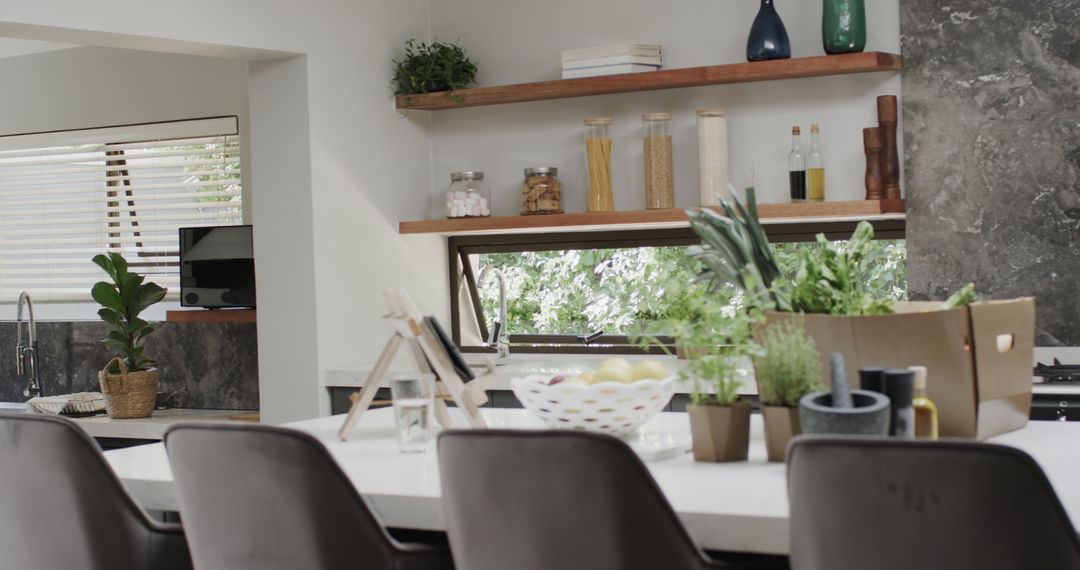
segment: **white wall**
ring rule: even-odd
[[[0,76],[6,87],[0,91],[0,136],[6,135],[230,115],[237,115],[244,149],[241,159],[243,180],[247,182],[250,175],[250,150],[247,145],[248,117],[247,63],[238,60],[98,47],[73,47],[69,49],[0,59]],[[41,320],[97,320],[95,303],[37,303],[34,314]],[[0,299],[0,321],[15,318],[14,299]],[[165,310],[178,306],[177,302],[159,304],[146,312],[150,319],[164,319]],[[251,197],[250,186],[244,183],[245,218],[250,219]]]
[[[424,116],[401,117],[394,109],[389,83],[391,60],[406,39],[428,36],[428,4],[426,0],[323,0],[315,3],[280,0],[191,0],[180,3],[149,3],[132,0],[102,0],[91,4],[75,0],[45,0],[0,5],[0,36],[262,59],[278,57],[279,61],[254,63],[250,66],[252,177],[259,296],[260,388],[263,419],[272,423],[324,414],[329,405],[319,377],[322,370],[373,360],[387,334],[381,322],[381,289],[392,286],[409,287],[426,313],[447,315],[444,252],[437,238],[400,239],[395,230],[398,220],[423,216],[430,176],[430,149]],[[288,158],[305,131],[311,147],[309,156]]]
[[[790,125],[821,121],[826,134],[831,186],[844,189],[829,197],[857,197],[861,192],[860,127],[873,123],[873,95],[899,92],[898,77],[867,76],[602,97],[438,113],[413,112],[404,117],[395,111],[389,85],[391,62],[406,39],[435,36],[464,43],[481,66],[481,82],[487,84],[557,77],[559,49],[623,41],[662,42],[670,67],[742,61],[745,35],[757,3],[749,1],[687,0],[666,5],[633,0],[527,2],[523,0],[250,0],[150,3],[133,0],[41,0],[0,4],[0,36],[257,59],[280,58],[250,65],[252,176],[259,293],[260,387],[264,421],[277,422],[323,414],[329,406],[319,377],[326,369],[372,361],[387,333],[379,321],[383,287],[408,287],[425,313],[447,316],[445,250],[441,238],[398,236],[396,222],[425,216],[432,187],[441,188],[450,169],[486,169],[503,198],[496,211],[513,212],[522,166],[555,164],[562,167],[571,209],[583,210],[582,174],[580,118],[606,112],[619,120],[620,149],[636,148],[638,113],[662,108],[677,112],[678,202],[686,206],[696,187],[689,118],[696,106],[724,104],[731,110],[734,166],[758,156],[766,199],[781,197]],[[790,0],[780,5],[799,56],[819,51],[817,8]],[[870,49],[898,50],[897,0],[873,1]],[[620,208],[639,207],[630,197],[641,184],[627,153],[619,152],[616,177],[623,182],[617,203]],[[311,154],[294,156],[304,134]]]
[[[696,108],[720,106],[728,110],[732,182],[741,188],[752,160],[757,161],[759,201],[788,202],[787,161],[793,124],[802,126],[807,149],[810,123],[821,124],[827,175],[827,200],[863,199],[865,162],[862,146],[862,128],[876,125],[876,98],[879,94],[900,94],[899,73],[873,74],[610,95],[432,113],[433,189],[440,191],[447,185],[449,171],[484,170],[493,188],[496,214],[516,214],[523,167],[558,166],[565,189],[565,207],[574,212],[586,210],[585,173],[582,119],[592,116],[614,116],[615,155],[613,161],[616,209],[644,209],[640,115],[645,112],[672,111],[677,207],[689,207],[698,204]],[[666,4],[643,0],[549,0],[541,3],[522,0],[447,0],[432,2],[432,33],[440,40],[460,41],[480,67],[479,84],[490,85],[551,79],[560,77],[560,50],[622,42],[662,44],[665,67],[674,68],[744,62],[747,35],[759,4],[749,0],[683,0]],[[824,54],[821,41],[821,2],[778,0],[777,5],[791,38],[795,57]],[[869,0],[867,49],[900,53],[898,0]]]

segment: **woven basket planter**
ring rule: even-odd
[[[114,357],[98,375],[101,389],[106,399],[106,410],[109,418],[120,419],[147,418],[152,415],[156,401],[159,373],[157,368],[144,371],[129,372],[122,359]],[[113,362],[117,362],[120,369],[120,374],[113,374],[106,372]]]

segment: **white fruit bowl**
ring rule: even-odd
[[[551,427],[557,429],[575,429],[602,432],[619,435],[633,431],[647,422],[667,405],[675,392],[678,380],[675,376],[662,380],[639,380],[631,383],[607,382],[588,384],[577,382],[563,382],[548,386],[551,376],[531,375],[524,377],[511,379],[511,386],[515,395],[524,407],[541,418]]]

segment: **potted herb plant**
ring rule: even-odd
[[[773,323],[760,330],[758,337],[762,351],[754,357],[754,367],[764,421],[768,461],[780,462],[785,460],[787,447],[791,438],[800,433],[799,402],[804,395],[821,389],[820,355],[812,338],[807,335],[800,320],[794,318]]]
[[[455,44],[436,41],[429,44],[411,39],[406,42],[404,57],[400,60],[393,60],[394,72],[392,79],[396,95],[410,95],[437,92],[446,92],[449,97],[453,98],[452,91],[463,89],[475,83],[477,66],[467,55],[463,48]],[[406,97],[406,105],[411,104],[410,100]]]
[[[145,354],[144,341],[155,329],[154,325],[139,317],[142,311],[163,299],[168,291],[152,282],[144,283],[145,277],[129,271],[127,261],[118,253],[96,255],[93,260],[111,279],[96,283],[91,290],[92,298],[101,305],[97,315],[111,328],[102,342],[118,353],[99,373],[99,382],[106,399],[107,414],[113,418],[141,418],[150,416],[154,408],[159,375],[156,362]]]
[[[685,379],[691,381],[690,405],[688,409],[691,425],[693,453],[696,461],[717,462],[741,461],[748,457],[751,404],[739,400],[738,389],[741,384],[741,367],[757,348],[750,333],[757,318],[754,313],[739,310],[732,314],[716,313],[683,329],[681,341],[692,349],[692,355],[683,373]]]

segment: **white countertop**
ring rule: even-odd
[[[562,354],[514,354],[509,360],[496,363],[494,374],[487,380],[487,390],[511,391],[510,379],[533,374],[546,374],[555,375],[597,369],[604,360],[618,357],[634,363],[644,360],[660,360],[672,372],[686,367],[687,361],[664,355],[584,355]],[[372,364],[361,364],[353,366],[327,370],[325,376],[325,387],[339,387],[358,388],[363,387],[372,368]],[[742,385],[737,392],[743,395],[757,395],[757,387],[753,379],[751,366],[748,361],[740,371]],[[473,353],[466,353],[465,360],[478,376],[484,373],[488,360],[492,355]],[[409,361],[401,360],[393,364],[386,378],[398,372],[412,372],[416,369]],[[680,384],[676,393],[690,393],[689,385]],[[389,382],[385,377],[379,386],[389,388]]]
[[[786,553],[788,548],[788,511],[785,464],[766,463],[761,416],[753,415],[749,461],[723,464],[696,463],[689,454],[666,460],[647,463],[648,468],[697,543],[706,548],[737,552]],[[391,408],[368,412],[362,419],[349,442],[340,442],[335,435],[345,416],[336,416],[286,424],[319,437],[384,524],[394,527],[444,531],[436,453],[403,456],[397,449]],[[1030,422],[1026,428],[989,440],[1021,448],[1031,454],[1043,467],[1075,524],[1080,525],[1080,485],[1074,484],[1080,467],[1080,423],[1056,422]],[[161,443],[106,452],[105,456],[138,503],[149,509],[178,510],[171,471]],[[643,428],[656,437],[687,438],[689,427],[686,414],[664,412]],[[537,419],[524,410],[482,409],[492,427],[540,427]],[[457,426],[465,426],[464,418],[457,409],[450,410]]]
[[[99,416],[84,418],[73,418],[76,423],[93,438],[104,438],[139,439],[160,441],[164,436],[165,431],[174,424],[186,422],[228,421],[232,415],[252,413],[247,411],[191,409],[154,410],[152,417],[137,419],[115,419],[104,416]]]

